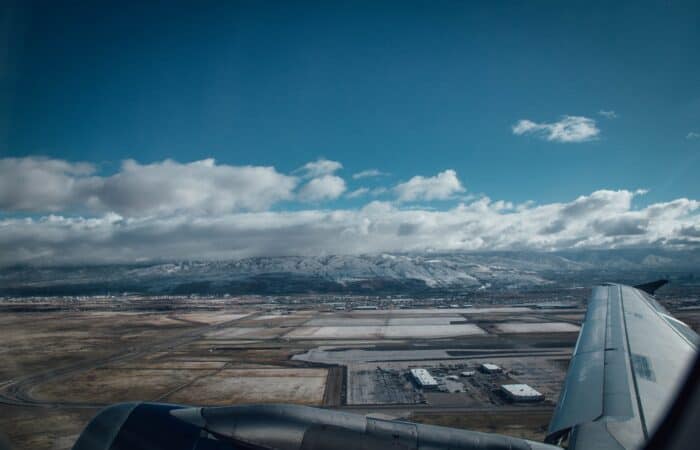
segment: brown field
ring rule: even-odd
[[[524,407],[522,411],[505,410],[433,414],[429,413],[415,413],[410,416],[410,420],[420,423],[466,429],[477,430],[484,432],[503,434],[541,442],[544,438],[554,408],[527,409]]]
[[[320,405],[323,399],[327,374],[327,369],[297,369],[278,368],[274,369],[225,369],[210,375],[203,376],[179,390],[167,396],[163,400],[174,403],[178,403],[223,406],[232,404],[281,402],[314,405]]]
[[[348,391],[372,393],[378,399],[388,399],[395,403],[408,399],[413,403],[396,404],[398,416],[422,422],[506,434],[539,440],[543,437],[577,334],[576,319],[579,314],[518,309],[471,309],[467,312],[440,309],[424,310],[340,312],[319,312],[308,307],[284,315],[250,305],[238,306],[225,302],[215,303],[221,310],[202,310],[201,301],[193,300],[189,310],[150,312],[90,310],[89,303],[80,311],[2,312],[0,318],[3,338],[0,347],[0,439],[4,433],[14,449],[69,449],[88,420],[104,405],[124,401],[156,401],[200,405],[227,405],[244,403],[283,402],[357,410],[358,405],[348,405]],[[468,388],[468,393],[439,393],[422,404],[404,374],[408,367],[424,366],[435,369],[452,363],[471,367],[479,361],[495,361],[512,371],[510,375],[534,386],[546,395],[548,401],[536,407],[515,408],[494,400],[485,389],[498,380],[485,380]],[[365,401],[361,413],[389,413],[385,405]],[[331,360],[292,359],[309,351]],[[327,330],[300,340],[294,337],[312,328]],[[545,334],[537,325],[570,320],[570,324],[557,324]],[[376,335],[359,328],[381,326],[382,332]],[[333,357],[369,359],[334,361]],[[446,327],[447,333],[433,331],[429,328]],[[685,312],[691,322],[698,323],[697,317]],[[347,333],[350,324],[360,332]],[[482,330],[477,334],[462,332],[468,330]],[[359,387],[358,383],[376,383]]]

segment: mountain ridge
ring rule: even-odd
[[[548,285],[580,273],[604,275],[608,272],[697,272],[700,265],[700,251],[669,251],[636,249],[628,250],[565,252],[550,252],[426,253],[416,254],[383,253],[367,255],[284,256],[258,257],[218,261],[178,261],[98,266],[48,267],[20,266],[0,269],[0,295],[74,295],[112,290],[134,291],[153,294],[232,293],[365,292],[374,288],[380,291],[408,289],[437,290],[470,290],[494,288],[524,288]]]

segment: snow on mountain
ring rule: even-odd
[[[187,292],[191,290],[215,288],[227,292],[302,292],[344,290],[353,290],[360,285],[364,290],[391,285],[396,290],[416,288],[481,289],[496,287],[514,288],[547,285],[566,275],[585,271],[602,273],[606,276],[613,271],[696,270],[700,265],[700,254],[696,252],[681,253],[636,250],[632,251],[616,251],[549,253],[524,252],[425,254],[393,254],[260,257],[223,261],[180,261],[132,265],[68,267],[17,267],[0,269],[0,286],[5,288],[4,292],[23,292],[29,289],[45,289],[39,292],[53,293],[50,288],[61,287],[67,292],[111,291],[118,289],[157,292]]]

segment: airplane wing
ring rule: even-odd
[[[660,286],[649,283],[638,288],[615,284],[595,287],[590,298],[587,311],[555,413],[551,422],[546,442],[559,443],[568,440],[568,447],[578,449],[624,449],[637,448],[648,439],[660,423],[683,383],[687,372],[694,360],[699,338],[687,325],[671,316],[646,290],[652,291]]]
[[[351,448],[368,450],[413,449],[555,450],[561,448],[551,444],[566,444],[569,449],[623,449],[636,448],[645,441],[659,424],[683,381],[687,369],[694,360],[698,337],[689,327],[669,315],[648,293],[659,287],[652,284],[638,288],[611,284],[594,288],[557,408],[551,422],[546,444],[499,435],[375,418],[344,412],[294,405],[246,405],[227,407],[192,407],[153,403],[127,403],[110,406],[98,414],[88,425],[74,446],[73,450],[186,450],[249,449],[316,450]]]
[[[562,450],[555,446],[506,436],[368,417],[357,414],[296,405],[274,404],[204,408],[152,403],[125,403],[106,408],[90,422],[74,446],[74,450],[203,450],[244,449],[315,450],[347,449],[370,450],[450,449],[517,450]]]

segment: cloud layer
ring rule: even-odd
[[[316,203],[340,198],[347,189],[345,180],[335,174],[340,165],[324,160],[305,166],[302,177],[281,174],[271,167],[218,165],[211,159],[184,164],[168,160],[148,165],[126,160],[116,174],[100,177],[92,165],[40,158],[0,159],[0,212],[7,213],[0,221],[0,265],[27,263],[40,265],[150,261],[178,259],[224,259],[251,256],[344,254],[423,251],[549,250],[636,247],[694,248],[700,246],[700,202],[684,198],[634,209],[633,198],[645,195],[644,190],[600,190],[567,202],[537,205],[531,202],[517,205],[507,201],[493,201],[486,197],[463,201],[465,189],[454,170],[446,170],[433,176],[418,176],[378,192],[360,187],[345,196],[383,195],[388,201],[372,201],[357,209],[317,209]],[[282,201],[312,202],[311,209],[280,210],[272,206]],[[452,199],[457,204],[446,210],[435,210],[430,201]]]
[[[95,167],[84,163],[71,163],[59,160],[32,157],[0,159],[0,210],[8,211],[45,212],[76,211],[81,212],[92,211],[114,212],[127,216],[158,215],[180,212],[215,214],[240,210],[261,211],[280,201],[290,199],[297,184],[296,178],[279,173],[273,167],[217,165],[213,158],[184,164],[170,160],[144,165],[132,160],[123,161],[120,172],[108,177],[95,176]]]
[[[559,121],[551,123],[537,123],[526,119],[518,121],[512,128],[513,133],[517,135],[532,135],[537,136],[548,141],[563,143],[576,143],[589,141],[594,139],[601,133],[594,119],[581,116],[563,116]]]
[[[292,255],[353,254],[384,252],[503,250],[524,249],[543,250],[656,246],[683,248],[696,247],[700,242],[700,202],[684,199],[651,205],[638,211],[630,208],[635,192],[623,191],[598,191],[567,203],[554,203],[537,206],[524,205],[516,206],[485,198],[444,211],[399,208],[387,202],[372,202],[358,210],[309,210],[290,212],[244,212],[210,216],[174,215],[163,217],[124,218],[114,213],[95,218],[49,216],[39,219],[7,219],[0,221],[0,266],[19,263],[52,264],[99,263],[179,259],[224,259],[251,256]]]

